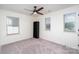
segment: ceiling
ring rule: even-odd
[[[29,15],[33,12],[27,11],[29,10],[24,10],[24,8],[32,10],[35,9],[32,7],[37,6],[37,9],[41,7],[44,7],[44,9],[39,12],[42,12],[44,14],[55,11],[66,8],[76,5],[74,4],[0,4],[0,9],[3,9],[13,11],[24,14]]]

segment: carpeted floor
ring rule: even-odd
[[[31,38],[33,39],[29,39],[20,41],[13,43],[2,46],[1,54],[78,54],[79,52],[79,51],[71,48],[60,45],[53,42],[52,42],[45,40],[41,39],[37,39]]]

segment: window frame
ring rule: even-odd
[[[6,24],[6,31],[7,35],[14,35],[21,33],[20,32],[20,22],[19,17],[10,16],[6,16],[6,21],[7,19]],[[16,33],[11,33],[9,34],[8,31],[8,22],[7,24],[8,20],[8,17],[11,17],[18,18],[18,23],[19,21],[17,28],[18,26],[18,32]]]
[[[68,13],[64,14],[64,32],[74,32],[72,33],[76,32],[76,12],[71,12],[73,13]],[[65,28],[65,17],[66,15],[70,15],[71,14],[75,14],[75,23],[74,21],[75,25],[74,23],[75,27],[75,30],[73,31],[66,31]]]

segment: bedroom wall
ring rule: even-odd
[[[25,39],[31,38],[32,36],[32,21],[33,23],[31,16],[29,16],[22,14],[10,11],[4,10],[0,10],[0,45],[2,45],[14,42]],[[20,23],[20,33],[15,35],[7,35],[6,26],[6,16],[8,16],[19,17]]]
[[[1,40],[1,21],[0,23],[0,42]],[[0,47],[0,53],[1,51],[1,45]]]
[[[38,18],[40,23],[40,38],[41,38],[51,41],[64,45],[72,48],[79,49],[78,47],[79,41],[77,34],[77,31],[75,32],[64,32],[64,20],[63,15],[67,13],[77,12],[75,13],[78,15],[79,9],[79,5],[78,5],[76,6],[75,6],[64,9],[58,11],[52,12],[46,15],[41,16]],[[50,31],[46,31],[45,28],[45,17],[51,17],[51,30]],[[79,20],[78,16],[76,16],[77,19],[75,20],[78,21]],[[76,29],[77,30],[77,26]],[[77,24],[76,23],[76,25],[77,25]]]

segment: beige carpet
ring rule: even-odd
[[[53,42],[52,42],[45,40],[41,39],[37,39],[31,38],[33,39],[29,39],[20,41],[13,43],[2,46],[2,48],[1,53],[4,54],[78,54],[79,52],[79,51],[71,48],[60,45]]]

